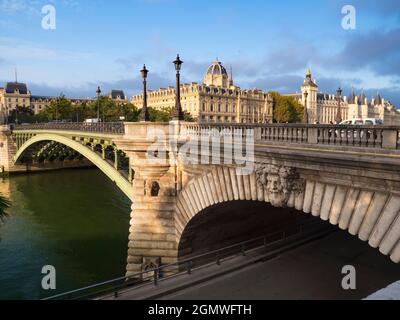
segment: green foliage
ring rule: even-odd
[[[8,122],[11,123],[17,123],[15,122],[22,123],[30,123],[34,117],[32,110],[30,108],[17,106],[16,109],[12,110],[8,118]]]
[[[52,101],[51,102],[49,106],[48,106],[42,111],[44,116],[50,121],[71,119],[72,112],[73,110],[71,101],[65,98],[65,96],[61,96],[56,99]]]
[[[122,119],[129,122],[138,122],[141,109],[139,109],[130,103],[127,103],[118,105],[111,99],[107,97],[101,97],[97,100],[91,101],[85,101],[80,104],[73,104],[63,96],[61,96],[55,100],[41,112],[33,118],[31,122],[41,122],[59,120],[77,122],[81,122],[89,118],[97,118],[98,109],[100,118],[108,122],[120,121]],[[172,109],[170,108],[159,110],[149,107],[150,121],[155,122],[168,122],[171,118]],[[195,121],[188,112],[184,112],[184,120],[190,122]]]
[[[270,92],[273,98],[274,118],[274,122],[283,123],[291,123],[302,122],[303,114],[304,107],[300,104],[292,97],[281,96],[278,92]]]

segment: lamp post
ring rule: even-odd
[[[176,74],[176,91],[175,104],[175,108],[172,115],[172,119],[175,120],[184,120],[184,116],[181,105],[180,92],[180,74],[181,66],[184,62],[180,60],[180,58],[178,54],[177,57],[175,61],[173,62],[175,66]]]
[[[147,104],[147,76],[149,71],[147,70],[145,64],[140,72],[143,79],[143,106],[141,112],[139,116],[139,120],[142,122],[145,122],[150,121],[150,117]]]
[[[100,103],[99,99],[101,92],[100,86],[98,86],[96,91],[97,101],[97,121],[99,121],[100,117],[100,105],[99,101]]]
[[[304,92],[305,102],[303,116],[303,123],[308,124],[309,120],[308,115],[308,108],[307,110],[308,104],[308,92],[306,92],[308,91]]]
[[[337,113],[335,118],[335,122],[338,124],[342,122],[341,107],[341,101],[342,89],[339,87],[337,91],[338,106]]]

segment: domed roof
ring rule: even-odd
[[[215,61],[214,61],[212,65],[208,68],[207,73],[207,75],[224,75],[228,76],[227,70],[225,68],[221,63],[221,62],[217,60]]]

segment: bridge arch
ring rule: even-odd
[[[236,168],[224,166],[216,166],[200,176],[193,177],[185,186],[178,196],[177,200],[175,220],[178,246],[181,241],[185,230],[192,220],[202,211],[218,204],[239,201],[249,201],[266,202],[275,207],[287,207],[319,218],[348,232],[363,241],[368,242],[371,247],[376,248],[384,255],[389,255],[392,261],[396,263],[400,263],[400,196],[394,194],[375,191],[367,188],[363,189],[353,186],[322,182],[312,178],[296,177],[295,171],[290,169],[267,165],[260,168],[250,175],[236,175]],[[271,176],[265,177],[269,172]]]
[[[38,134],[25,142],[19,149],[14,158],[14,162],[17,162],[26,151],[32,146],[40,142],[49,141],[53,141],[64,145],[69,147],[77,152],[83,156],[92,163],[99,169],[111,180],[117,185],[128,198],[132,200],[133,190],[132,186],[114,167],[109,164],[100,156],[87,147],[78,142],[66,137],[61,136],[56,134]]]

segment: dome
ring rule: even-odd
[[[227,70],[225,68],[221,63],[221,62],[217,60],[215,61],[214,61],[212,65],[208,68],[207,73],[207,75],[215,75],[213,76],[219,75],[223,75],[228,76]]]

